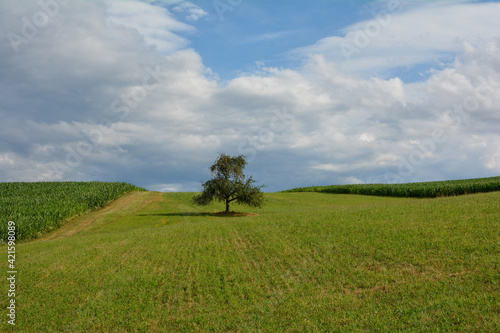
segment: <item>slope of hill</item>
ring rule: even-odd
[[[190,205],[191,193],[134,192],[124,196],[106,208],[73,220],[62,228],[35,241],[18,244],[16,248],[17,289],[16,300],[18,314],[16,328],[1,322],[3,331],[41,332],[46,331],[96,332],[113,331],[181,332],[334,331],[500,331],[498,295],[500,291],[500,211],[498,207],[500,192],[433,199],[418,199],[314,193],[284,193],[266,194],[267,204],[263,209],[236,208],[248,216],[222,216],[211,213],[223,210],[222,204],[201,208]],[[5,318],[7,303],[3,297],[1,315]],[[7,260],[2,260],[0,270],[8,271]]]

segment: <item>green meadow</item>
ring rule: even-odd
[[[214,213],[224,209],[221,203],[202,208],[190,204],[193,193],[132,192],[125,195],[105,208],[77,218],[38,239],[16,243],[16,327],[7,324],[7,297],[1,297],[2,317],[0,330],[8,332],[322,332],[447,332],[499,332],[500,326],[500,192],[429,199],[400,198],[318,193],[266,193],[266,205],[261,210],[237,206],[231,208],[244,214],[223,216]],[[0,266],[5,275],[7,271],[7,246],[1,246],[0,251],[6,251]],[[4,291],[9,286],[4,278]]]

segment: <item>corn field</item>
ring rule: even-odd
[[[31,183],[18,182],[0,183],[0,238],[3,242],[7,237],[7,221],[14,221],[16,225],[16,240],[36,238],[44,233],[60,227],[68,218],[92,211],[103,206],[124,194],[133,191],[146,190],[127,183],[95,182],[35,182]]]
[[[484,178],[460,180],[448,181],[427,182],[396,184],[366,184],[344,185],[320,186],[315,186],[292,189],[283,192],[318,192],[338,194],[354,194],[399,197],[430,198],[448,196],[453,196],[486,192],[500,191],[500,177],[492,177],[488,178]]]

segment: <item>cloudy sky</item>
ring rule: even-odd
[[[212,0],[208,1],[156,0],[106,1],[53,0],[27,1],[1,0],[0,9],[0,181],[47,181],[76,180],[125,181],[157,191],[199,191],[218,152],[247,155],[249,163],[246,171],[270,192],[301,186],[381,182],[390,183],[500,176],[500,1],[428,1],[420,0],[364,1]]]

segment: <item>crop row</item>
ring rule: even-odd
[[[52,230],[62,225],[68,218],[94,210],[103,206],[126,193],[139,190],[145,190],[127,183],[93,182],[35,182],[31,183],[19,182],[0,183],[0,239],[4,241],[7,237],[7,221],[14,221],[16,225],[16,236],[17,240],[35,238],[44,232]]]
[[[445,181],[396,184],[365,184],[343,185],[321,186],[315,186],[291,189],[283,192],[318,192],[338,194],[354,194],[399,197],[430,198],[446,196],[452,196],[496,191],[500,191],[500,177],[485,178]]]

